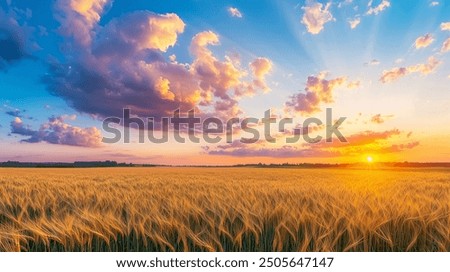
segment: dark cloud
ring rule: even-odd
[[[23,118],[23,111],[22,111],[18,109],[13,109],[15,110],[9,110],[5,112],[6,114],[14,117],[18,117]]]
[[[13,11],[5,11],[0,6],[0,70],[5,70],[10,65],[25,58],[31,57],[30,53],[35,45],[32,44],[30,40],[31,34],[33,29],[23,24],[20,24],[18,18],[17,20],[18,15]]]
[[[17,116],[11,123],[11,133],[23,136],[28,136],[22,142],[34,143],[45,142],[53,144],[88,147],[98,147],[101,143],[101,133],[96,127],[86,128],[79,128],[65,123],[65,119],[70,117],[64,116],[52,117],[45,123],[40,126],[39,130],[34,130],[28,125],[24,124],[22,120]]]

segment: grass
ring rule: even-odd
[[[104,168],[100,169],[0,169],[0,251],[450,251],[450,171],[442,169],[361,170],[353,169],[271,169],[233,168]]]

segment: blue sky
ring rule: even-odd
[[[154,1],[65,0],[32,2],[16,0],[1,0],[0,5],[0,104],[0,140],[6,147],[0,160],[63,161],[109,159],[138,162],[155,162],[180,164],[253,162],[358,161],[369,155],[386,160],[445,161],[450,153],[444,138],[449,135],[450,101],[450,23],[450,1],[343,0],[339,1]],[[131,107],[140,116],[164,116],[178,105],[181,109],[196,108],[205,116],[236,117],[252,116],[261,118],[266,109],[273,109],[279,117],[323,117],[325,108],[332,107],[336,115],[348,117],[344,127],[346,135],[357,142],[342,147],[333,145],[320,148],[303,144],[288,146],[282,143],[271,145],[264,143],[240,147],[199,144],[147,146],[136,144],[105,145],[101,143],[101,122],[105,117],[119,113],[122,107]],[[173,156],[170,148],[178,148],[181,156]],[[429,150],[440,150],[432,155]]]

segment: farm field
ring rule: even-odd
[[[450,251],[450,170],[434,168],[378,169],[295,169],[243,168],[101,168],[79,169],[0,169],[0,251]]]

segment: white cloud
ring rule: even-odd
[[[351,29],[354,29],[360,24],[361,20],[359,17],[354,18],[353,20],[349,19],[351,20],[348,20],[348,22],[350,25]]]
[[[320,33],[323,29],[325,24],[335,19],[329,10],[332,3],[328,3],[324,6],[323,4],[319,3],[314,0],[308,0],[306,6],[302,7],[304,14],[301,22],[306,26],[308,32],[312,34],[316,34]]]
[[[233,17],[235,17],[242,18],[243,16],[239,9],[234,7],[229,7],[228,10],[229,14]]]
[[[384,0],[378,5],[374,7],[372,6],[373,2],[373,0],[371,0],[368,5],[369,8],[367,12],[368,15],[373,15],[371,14],[377,15],[384,10],[389,7],[390,7],[391,4],[390,4],[389,0]]]

